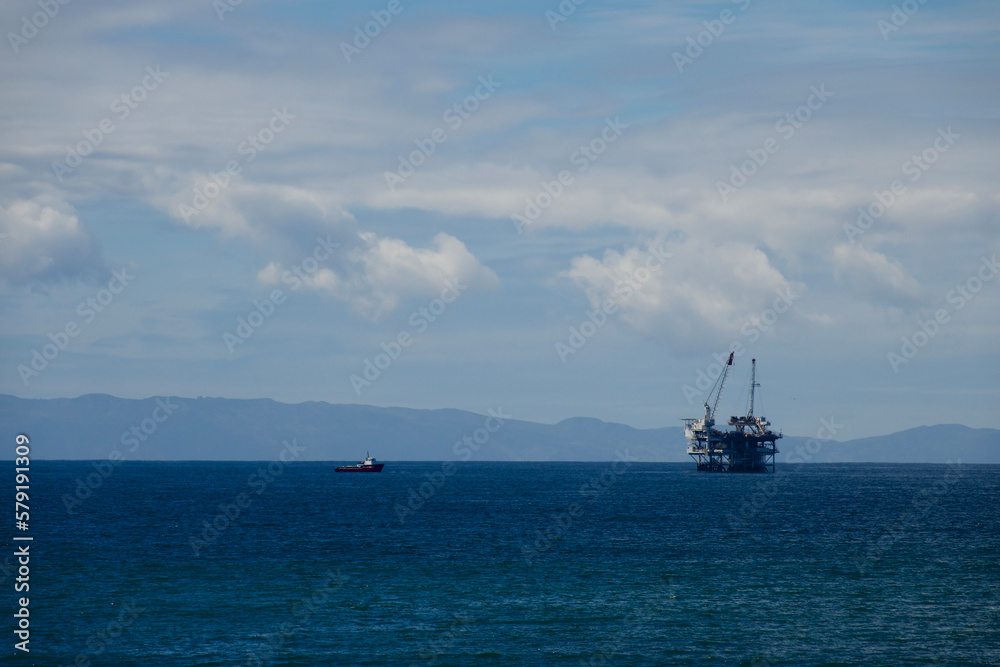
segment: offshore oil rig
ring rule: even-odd
[[[756,382],[755,363],[753,358],[750,380],[748,412],[745,417],[732,416],[727,423],[735,429],[722,431],[715,428],[715,414],[734,355],[732,351],[728,360],[705,402],[705,417],[685,419],[685,436],[691,444],[687,448],[687,453],[695,459],[698,471],[715,472],[773,473],[775,469],[776,440],[782,437],[781,433],[776,434],[768,428],[769,422],[763,417],[754,416],[754,390],[761,385]]]

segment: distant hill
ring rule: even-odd
[[[553,425],[503,418],[503,425],[485,415],[453,409],[419,410],[317,402],[286,404],[267,399],[175,398],[124,399],[94,394],[71,399],[25,399],[0,394],[0,425],[9,443],[18,431],[30,435],[35,459],[103,459],[118,451],[125,460],[273,460],[283,448],[282,441],[294,438],[305,450],[301,460],[357,461],[368,451],[381,460],[607,461],[621,451],[644,461],[670,462],[688,461],[682,427],[640,429],[590,418],[572,418]],[[1000,463],[1000,429],[973,429],[957,424],[920,427],[888,435],[845,442],[825,441],[811,462],[945,462],[959,458],[966,463]],[[808,438],[787,437],[779,441],[780,463]]]
[[[856,461],[879,462],[943,463],[960,459],[965,463],[1000,463],[1000,429],[973,429],[962,425],[948,424],[949,425],[922,426],[891,434],[843,442],[827,441],[813,458],[813,462],[852,462]],[[780,441],[782,452],[790,452],[793,448],[787,445],[807,441],[803,438],[787,438]]]

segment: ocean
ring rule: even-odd
[[[8,609],[3,663],[42,665],[714,665],[1000,665],[1000,465],[779,464],[775,476],[696,473],[693,464],[647,464],[623,458],[613,463],[389,462],[380,474],[335,474],[333,463],[127,462],[117,467],[76,461],[33,461],[30,478],[30,521],[29,542],[9,540],[1,571]],[[18,597],[29,596],[30,654],[16,650]],[[30,543],[30,593],[15,593],[18,547]],[[14,497],[14,471],[3,480],[9,499]]]

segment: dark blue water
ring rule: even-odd
[[[31,484],[30,657],[14,654],[14,574],[0,573],[6,593],[4,662],[52,665],[1000,665],[1000,466],[894,465],[785,465],[775,477],[694,473],[691,464],[554,464],[466,463],[442,473],[441,463],[390,463],[382,474],[334,474],[332,465],[316,463],[275,464],[262,478],[257,463],[124,463],[69,514],[64,501],[95,467],[85,462],[33,462]],[[13,505],[13,472],[2,483]]]

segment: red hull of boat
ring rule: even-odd
[[[374,464],[376,465],[364,466],[344,466],[335,468],[335,472],[381,472],[381,471],[385,464]]]

